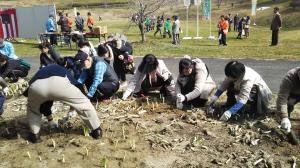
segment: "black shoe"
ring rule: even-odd
[[[28,136],[28,140],[33,143],[35,143],[40,142],[40,138],[39,134],[35,134],[30,132]]]
[[[90,136],[91,136],[95,139],[100,139],[102,136],[102,131],[101,127],[96,128],[98,129],[93,130],[90,134]]]

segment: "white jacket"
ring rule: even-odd
[[[139,72],[138,68],[130,81],[128,86],[126,90],[127,93],[135,93],[140,91],[141,89],[141,85],[143,81],[146,77],[147,74],[142,74],[144,73]],[[158,60],[158,66],[156,70],[157,74],[164,79],[165,82],[172,74],[171,73],[166,66],[163,60]]]
[[[245,67],[245,72],[244,76],[239,79],[235,81],[233,79],[229,78],[226,77],[219,88],[219,90],[224,91],[227,89],[231,82],[234,82],[234,89],[239,92],[238,96],[237,97],[237,101],[239,101],[244,104],[246,104],[249,99],[250,94],[251,90],[254,85],[258,86],[258,95],[261,99],[264,106],[267,106],[272,97],[272,93],[271,91],[265,82],[258,73],[251,68],[246,66]]]
[[[200,59],[194,59],[193,62],[195,62],[195,73],[196,71],[195,80],[195,85],[194,90],[189,93],[185,95],[188,101],[192,100],[200,96],[200,98],[204,99],[208,99],[208,97],[213,90],[214,90],[216,86],[214,81],[212,80],[211,76],[207,70],[205,63]],[[179,93],[181,93],[181,86],[186,86],[184,85],[188,82],[188,78],[184,77],[183,75],[179,74],[177,78],[176,87],[176,95]]]

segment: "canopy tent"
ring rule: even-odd
[[[8,9],[0,10],[0,16],[1,14],[0,21],[1,19],[0,33],[0,37],[5,38],[13,37],[28,38],[36,38],[39,33],[44,32],[45,32],[46,27],[45,26],[47,20],[50,14],[51,14],[56,17],[56,10],[55,5],[40,5],[42,6],[22,7],[18,7],[14,9]]]

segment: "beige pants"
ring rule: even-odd
[[[100,126],[100,122],[94,107],[86,96],[82,94],[80,90],[70,83],[67,77],[52,76],[48,78],[36,80],[29,88],[28,95],[27,114],[29,125],[31,132],[35,134],[39,133],[41,124],[42,114],[40,110],[40,105],[49,100],[56,101],[60,101],[72,107],[77,111],[84,122],[90,129],[94,130]]]

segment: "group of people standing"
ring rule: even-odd
[[[57,40],[56,36],[54,32],[58,32],[58,31],[55,24],[60,25],[60,31],[67,34],[71,32],[73,27],[73,19],[70,17],[69,17],[68,13],[64,14],[62,11],[58,13],[59,17],[59,19],[56,24],[55,22],[54,15],[50,14],[48,19],[46,23],[46,32],[50,33],[54,33],[50,35],[50,44],[53,45],[57,45]],[[74,18],[76,30],[80,32],[83,32],[84,30],[84,22],[85,22],[83,18],[80,14],[80,12],[76,12],[76,17]],[[88,28],[90,32],[92,32],[94,23],[94,20],[90,12],[87,13],[87,18],[86,25]],[[69,40],[68,36],[65,36],[65,42],[70,43],[70,38]]]
[[[228,16],[221,15],[218,24],[218,33],[219,45],[227,46],[227,42],[226,38],[228,32],[231,32],[232,24],[233,22],[233,30],[237,32],[238,32],[237,39],[242,39],[242,36],[246,36],[244,37],[247,38],[250,36],[250,29],[251,21],[250,16],[240,17],[238,13],[237,13],[232,20],[231,15],[231,14],[226,15]],[[272,38],[270,47],[271,46],[276,46],[278,43],[278,35],[280,28],[281,30],[282,23],[281,16],[279,13],[279,8],[275,6],[274,10],[274,14],[271,23]]]
[[[167,36],[170,38],[172,38],[172,44],[176,45],[180,44],[180,40],[179,36],[181,32],[181,25],[179,19],[179,17],[175,15],[173,16],[172,17],[172,22],[170,18],[165,19],[164,15],[160,16],[157,16],[156,20],[151,20],[151,18],[150,17],[146,17],[144,24],[145,24],[146,31],[148,32],[152,29],[152,25],[155,25],[156,29],[154,33],[154,36],[155,38],[158,32],[162,38],[166,38]],[[162,31],[163,28],[163,33]]]

